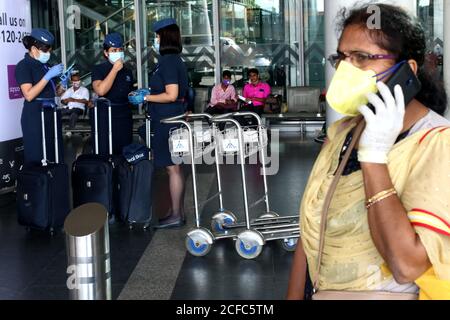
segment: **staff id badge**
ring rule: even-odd
[[[239,150],[239,140],[237,139],[223,139],[222,142],[223,151],[226,153],[238,152]]]
[[[173,148],[172,147],[173,152],[178,153],[190,152],[189,151],[189,141],[187,140],[182,140],[174,139],[176,140],[172,140],[172,144]]]

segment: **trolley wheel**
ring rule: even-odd
[[[262,234],[257,231],[251,230],[247,230],[240,233],[237,238],[235,242],[235,248],[237,252],[241,257],[249,260],[254,259],[258,257],[262,251],[265,242]]]
[[[237,218],[236,217],[233,213],[229,211],[219,213],[215,214],[212,218],[211,225],[211,230],[214,232],[219,233],[223,233],[227,231],[227,230],[222,226],[226,224],[228,225],[232,225],[236,223],[237,222]]]
[[[289,239],[285,239],[281,240],[281,242],[283,249],[289,252],[293,252],[295,251],[297,246],[298,240],[297,238],[291,238]]]
[[[195,229],[187,234],[185,240],[185,244],[186,248],[191,255],[198,257],[202,257],[207,255],[210,251],[214,242],[213,234],[205,229],[201,228],[199,229]]]
[[[261,215],[258,219],[277,218],[281,216],[277,213],[272,211],[269,212],[267,212]]]

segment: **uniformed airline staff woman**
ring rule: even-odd
[[[16,80],[25,99],[22,112],[21,121],[21,125],[23,134],[24,156],[24,160],[25,164],[38,164],[43,160],[42,135],[41,108],[43,103],[42,99],[54,100],[56,93],[56,87],[55,78],[62,74],[64,67],[63,63],[52,67],[48,63],[54,41],[54,37],[48,30],[42,29],[33,29],[30,36],[25,36],[22,41],[25,47],[28,51],[25,55],[24,59],[19,62],[16,67],[15,74]],[[55,160],[53,113],[50,109],[46,112],[46,140],[47,160],[54,162]],[[59,160],[63,163],[63,146],[61,124],[59,114]]]
[[[172,161],[168,146],[169,130],[175,126],[173,125],[160,124],[160,120],[166,118],[180,115],[186,112],[186,106],[184,102],[188,88],[188,76],[186,68],[180,56],[182,49],[180,30],[174,19],[164,19],[153,24],[153,30],[156,34],[155,43],[155,47],[160,54],[159,63],[150,80],[151,95],[147,95],[144,99],[149,103],[149,109],[155,134],[152,142],[155,166],[160,167],[166,167],[169,175],[170,192],[171,200],[171,208],[168,214],[164,218],[159,221],[159,228],[163,228],[178,227],[184,225],[184,189],[185,181],[183,172],[180,165],[175,165]]]
[[[98,96],[106,98],[110,100],[112,105],[112,119],[113,153],[114,155],[122,154],[122,148],[132,143],[132,112],[129,105],[128,99],[128,95],[133,89],[133,85],[134,81],[132,71],[124,66],[124,56],[123,41],[121,35],[117,33],[113,33],[106,36],[104,42],[104,56],[108,60],[95,66],[92,73],[93,89]],[[106,105],[100,102],[98,111],[99,131],[99,153],[103,155],[108,155],[109,151],[108,147],[109,143],[108,138],[108,119]],[[94,128],[94,115],[91,108],[90,115],[92,128]]]

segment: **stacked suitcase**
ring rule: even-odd
[[[136,224],[144,224],[144,230],[149,227],[152,217],[152,179],[154,168],[151,160],[150,151],[145,158],[136,164],[132,164],[125,161],[122,165],[118,167],[119,193],[119,209],[122,221],[127,222],[131,228]],[[146,143],[148,148],[150,148],[150,120],[148,116],[146,118]]]
[[[46,231],[48,231],[52,234],[63,226],[65,218],[69,214],[70,210],[69,179],[67,165],[59,163],[58,132],[58,123],[56,105],[53,100],[43,101],[41,112],[42,129],[43,157],[42,164],[25,165],[19,170],[17,184],[18,223],[30,228]],[[52,108],[54,117],[55,153],[55,163],[49,163],[47,156],[46,143],[45,110],[48,107]]]
[[[142,161],[135,166],[129,165],[122,155],[113,155],[112,142],[112,117],[111,105],[110,101],[104,98],[98,98],[94,111],[95,141],[95,154],[91,155],[81,155],[74,163],[72,169],[72,182],[74,207],[93,202],[102,204],[106,208],[109,213],[111,223],[118,218],[130,224],[143,223],[145,229],[149,226],[151,218],[151,183],[153,171],[153,167],[152,162],[148,159]],[[107,104],[108,110],[109,136],[109,156],[105,156],[99,155],[98,126],[98,102],[103,102]]]

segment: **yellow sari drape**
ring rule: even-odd
[[[383,267],[384,263],[372,240],[368,223],[362,172],[358,171],[348,176],[341,177],[330,207],[319,284],[319,288],[323,290],[378,290],[393,281],[392,274]],[[450,222],[450,129],[442,128],[431,131],[422,131],[412,135],[395,145],[389,155],[388,167],[392,181],[407,212],[412,212],[416,209],[432,213],[442,221]],[[304,194],[300,211],[300,220],[303,245],[307,258],[312,279],[315,275],[318,250],[321,214],[324,200],[338,165],[340,153],[347,134],[355,127],[355,123],[346,118],[331,126],[328,133],[330,141],[322,150],[313,168]],[[441,281],[450,281],[450,237],[424,225],[412,223],[425,246],[437,278]],[[343,130],[344,123],[349,123]],[[417,284],[421,286],[420,280]]]

